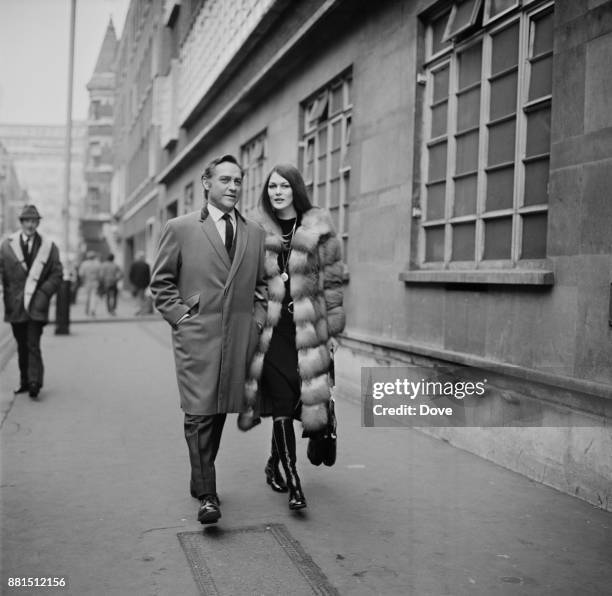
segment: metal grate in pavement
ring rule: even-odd
[[[182,532],[177,535],[188,560],[200,593],[205,596],[222,596],[290,594],[297,596],[338,596],[338,591],[331,585],[322,571],[282,524],[268,524],[264,525],[226,530],[216,527],[197,532]]]

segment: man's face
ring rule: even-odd
[[[28,237],[32,236],[35,232],[39,224],[40,219],[31,218],[33,219],[27,218],[29,219],[21,219],[20,221],[23,234]]]
[[[229,212],[233,209],[240,199],[242,190],[242,176],[240,168],[236,164],[229,162],[222,162],[216,166],[212,177],[204,180],[204,186],[208,193],[208,200],[216,207],[225,212]]]

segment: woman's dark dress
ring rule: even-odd
[[[289,279],[285,283],[285,296],[283,301],[280,320],[274,328],[269,348],[264,359],[261,384],[263,404],[262,414],[270,414],[274,417],[290,417],[300,419],[300,380],[298,370],[296,343],[296,332],[292,314],[289,310],[291,301]],[[278,258],[278,263],[281,273],[286,270],[286,265],[289,255],[288,247],[283,249]],[[295,219],[279,220],[283,235],[290,234],[295,223]]]

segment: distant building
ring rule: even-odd
[[[78,226],[79,208],[84,192],[84,180],[83,173],[86,125],[82,122],[74,122],[72,128],[71,170],[70,191],[70,206],[68,214],[64,215],[65,153],[66,126],[48,125],[22,125],[0,124],[0,139],[11,156],[21,185],[28,192],[29,200],[37,206],[42,215],[41,230],[56,242],[61,249],[63,260],[66,256],[64,250],[64,227],[67,216],[69,228],[68,258],[74,258],[78,252],[80,240]]]
[[[113,149],[114,159],[114,171],[111,194],[111,211],[118,221],[117,238],[121,243],[124,268],[128,269],[138,251],[144,251],[149,262],[153,258],[160,220],[159,205],[161,201],[160,192],[164,189],[156,182],[161,156],[160,129],[155,116],[158,93],[157,78],[160,73],[160,59],[163,52],[167,33],[162,22],[162,0],[145,2],[131,2],[117,51]]]
[[[254,210],[264,174],[277,162],[293,162],[301,169],[314,204],[329,208],[343,246],[347,324],[336,366],[339,396],[359,400],[362,367],[410,365],[435,379],[444,368],[449,380],[487,379],[487,399],[470,413],[472,428],[431,428],[430,434],[608,509],[612,509],[612,434],[612,201],[612,113],[610,109],[612,48],[612,3],[559,0],[382,0],[374,3],[345,0],[222,0],[133,2],[126,22],[117,97],[122,101],[124,150],[115,154],[118,180],[131,176],[120,212],[127,237],[146,247],[167,219],[201,207],[200,175],[210,158],[228,152],[239,155],[247,171],[241,210]],[[487,428],[491,421],[513,420],[522,411],[540,428]],[[388,454],[401,466],[403,454]]]
[[[84,245],[83,251],[93,250],[104,257],[110,251],[115,252],[115,227],[111,215],[111,185],[113,174],[113,123],[115,79],[115,65],[118,43],[113,23],[110,19],[92,76],[87,85],[90,101],[87,128],[85,167],[84,171],[86,188],[86,192],[80,216],[80,230]]]
[[[19,228],[18,216],[22,206],[27,202],[27,194],[20,186],[12,158],[0,140],[0,237],[3,237]]]

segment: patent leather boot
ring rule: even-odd
[[[273,436],[278,452],[279,458],[284,470],[286,478],[286,482],[289,492],[289,509],[294,510],[304,509],[307,506],[296,467],[296,445],[292,419],[280,419],[274,421],[273,428]]]
[[[271,445],[271,455],[267,462],[265,469],[266,483],[276,492],[286,493],[288,489],[284,479],[280,471],[279,466],[280,462],[277,449],[276,448],[274,438],[272,438]]]

